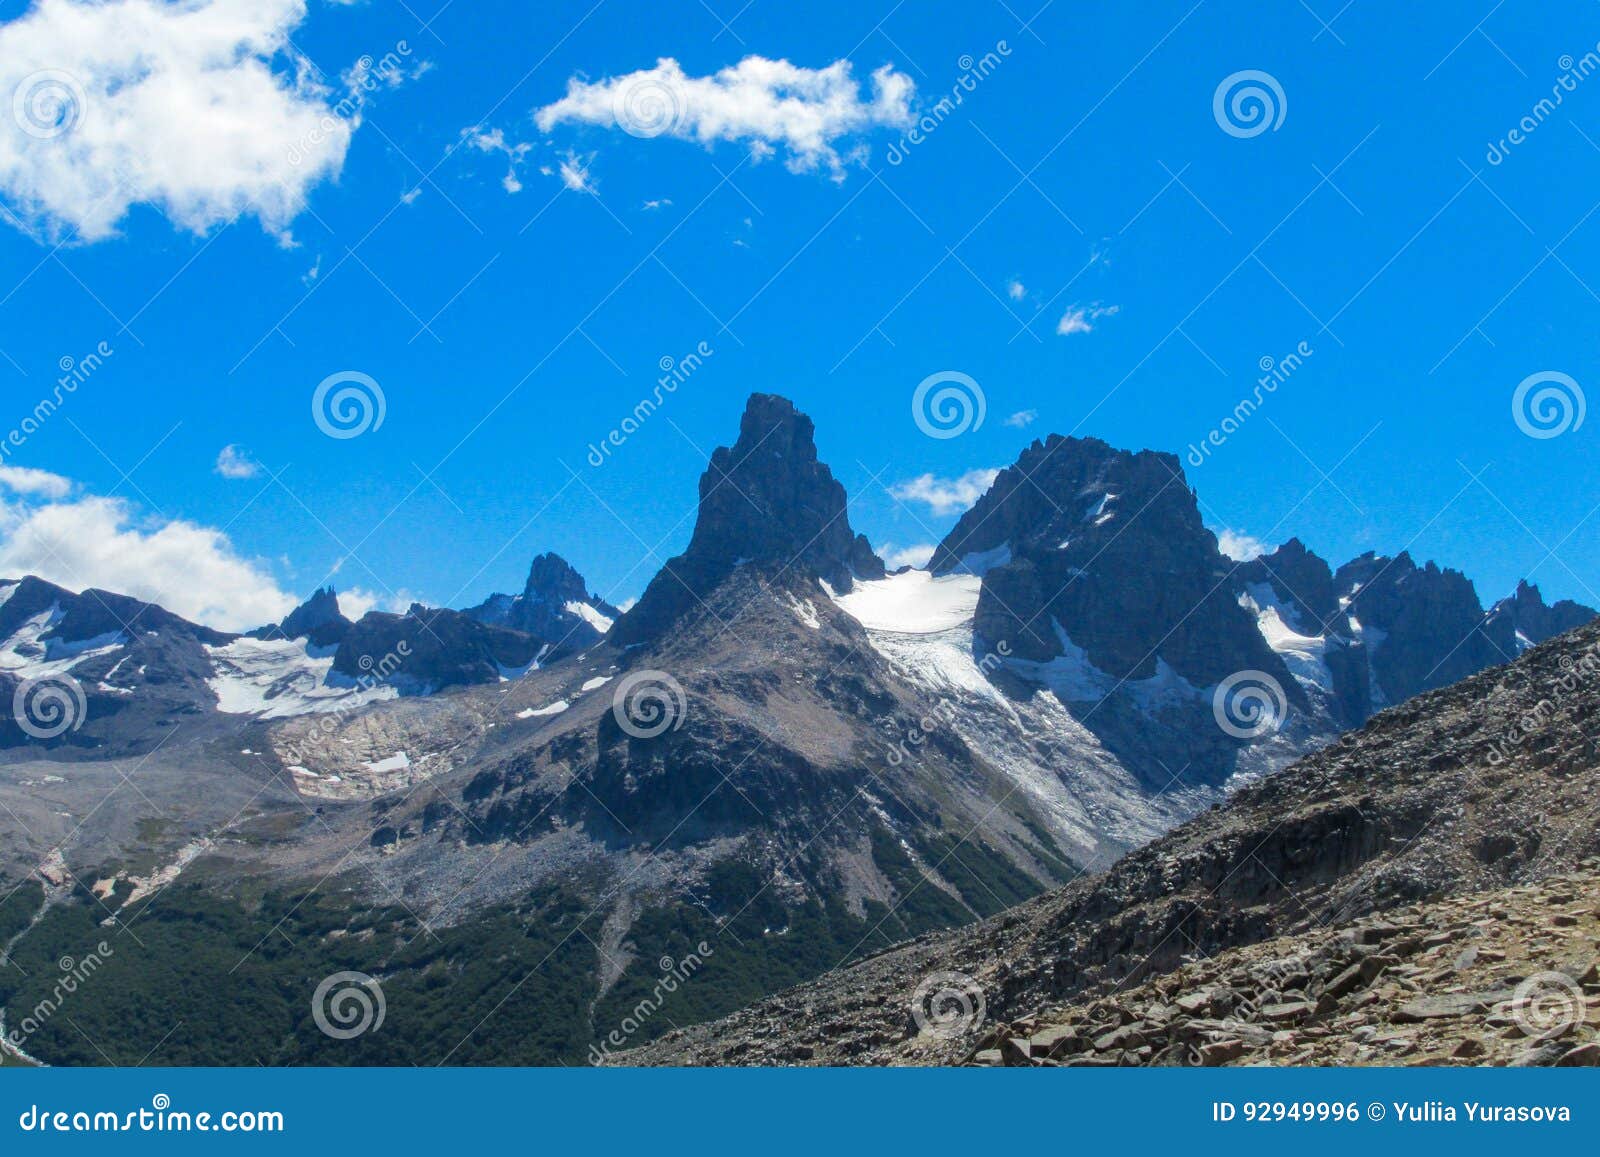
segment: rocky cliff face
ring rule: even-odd
[[[718,447],[699,483],[699,514],[691,541],[685,553],[670,560],[633,608],[617,622],[611,641],[626,646],[658,638],[738,568],[748,566],[774,574],[788,573],[822,580],[838,593],[847,593],[858,579],[883,578],[885,568],[864,537],[851,532],[844,489],[818,459],[812,421],[785,399],[774,395],[752,394],[741,420],[739,437],[731,447]]]
[[[533,664],[545,644],[521,631],[485,625],[461,612],[414,605],[403,615],[372,611],[354,624],[339,644],[333,660],[333,670],[350,679],[389,683],[410,691],[433,691],[449,687],[496,682]]]

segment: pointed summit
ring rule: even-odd
[[[328,586],[318,590],[305,602],[296,608],[274,628],[267,628],[264,637],[289,639],[306,638],[312,645],[321,647],[336,646],[345,636],[352,624],[342,613],[334,587]]]
[[[485,625],[506,627],[531,635],[548,647],[540,654],[543,662],[589,647],[603,636],[622,612],[597,595],[590,593],[585,578],[562,557],[554,553],[543,553],[534,558],[522,594],[515,596],[499,593],[463,613]]]
[[[668,562],[633,610],[618,622],[616,640],[625,645],[649,639],[704,597],[736,568],[745,565],[822,580],[839,593],[849,592],[856,579],[882,578],[886,569],[863,536],[852,533],[844,488],[818,458],[812,420],[783,397],[758,393],[751,396],[742,417],[739,436],[733,447],[718,447],[700,480],[700,512],[686,553]]]
[[[1583,624],[1595,617],[1596,611],[1571,600],[1560,600],[1551,605],[1545,603],[1538,587],[1521,579],[1513,596],[1498,601],[1490,610],[1486,629],[1504,650],[1515,654]]]

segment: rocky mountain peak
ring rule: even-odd
[[[586,648],[599,641],[622,612],[591,592],[584,577],[561,556],[549,551],[534,557],[521,595],[495,594],[463,614],[488,626],[503,627],[533,636],[545,648],[539,652],[541,661],[552,660]]]
[[[1553,604],[1546,604],[1538,587],[1521,579],[1513,595],[1496,603],[1489,613],[1486,629],[1504,647],[1515,653],[1586,623],[1597,615],[1595,610],[1571,600],[1560,600]]]
[[[699,516],[687,554],[700,560],[731,565],[740,560],[803,565],[841,591],[849,591],[855,577],[882,577],[885,569],[864,538],[851,533],[844,489],[818,457],[812,420],[783,397],[760,393],[751,395],[741,420],[739,437],[732,447],[718,447],[701,479]]]
[[[574,601],[586,601],[590,598],[585,579],[565,559],[554,553],[543,553],[533,559],[522,597],[527,603],[546,602],[561,605]]]
[[[337,644],[349,630],[352,621],[342,614],[335,589],[330,586],[320,589],[283,619],[276,628],[267,628],[266,637],[291,639],[305,638],[316,646],[332,646]]]
[[[1330,564],[1312,551],[1299,538],[1291,538],[1272,552],[1240,564],[1236,573],[1241,586],[1247,590],[1255,584],[1264,583],[1271,587],[1281,605],[1289,609],[1296,621],[1290,624],[1303,634],[1318,635],[1336,627],[1340,609],[1333,571]]]
[[[1205,526],[1176,455],[1118,450],[1097,439],[1054,436],[1033,442],[964,516],[937,549],[930,566],[937,574],[965,568],[985,574],[974,627],[989,644],[1007,643],[1014,655],[1041,662],[1082,651],[1090,665],[1115,679],[1147,679],[1159,674],[1163,663],[1197,687],[1211,686],[1240,670],[1266,671],[1292,689],[1293,682],[1229,587],[1233,563],[1220,554],[1215,537]]]
[[[616,640],[628,644],[653,638],[706,595],[737,567],[748,566],[824,580],[838,593],[850,592],[856,579],[884,578],[885,568],[864,537],[852,532],[844,489],[818,457],[812,420],[784,397],[759,393],[751,395],[741,419],[739,437],[732,446],[717,448],[700,480],[698,519],[686,553],[669,561],[636,605],[618,624]]]

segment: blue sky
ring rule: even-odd
[[[1527,574],[1553,595],[1597,603],[1598,418],[1578,425],[1572,404],[1594,389],[1600,300],[1600,100],[1600,9],[1584,2],[1432,7],[1426,18],[1366,2],[972,5],[510,3],[218,1],[198,33],[155,0],[106,4],[95,44],[152,47],[171,84],[83,46],[75,3],[0,4],[0,83],[15,96],[0,146],[0,439],[54,391],[62,362],[111,349],[39,427],[1,457],[0,568],[132,590],[226,625],[225,600],[246,620],[328,579],[378,601],[465,604],[520,585],[532,554],[557,549],[614,602],[632,597],[690,534],[697,477],[754,389],[787,394],[816,419],[820,450],[852,495],[852,521],[877,544],[905,550],[936,541],[959,515],[961,490],[941,483],[1009,463],[1031,438],[1058,431],[1186,455],[1255,391],[1262,361],[1311,351],[1188,475],[1212,527],[1272,544],[1296,534],[1335,563],[1371,548],[1461,567],[1491,600]],[[967,374],[985,398],[984,424],[955,437],[930,438],[912,418],[917,383],[944,370]],[[384,396],[383,424],[352,438],[329,438],[312,418],[317,384],[344,370],[367,375]],[[662,374],[701,345],[712,352],[599,467],[587,460]],[[1249,70],[1271,77],[1274,128],[1218,116],[1213,99],[1226,78]],[[1532,438],[1512,410],[1519,382],[1549,372],[1570,410]],[[773,116],[766,61],[789,61],[822,97]],[[667,124],[616,125],[618,78],[668,102]],[[79,526],[103,546],[64,541]]]

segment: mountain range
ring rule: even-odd
[[[122,1001],[161,992],[180,1028],[165,1046],[172,1061],[245,1061],[206,1003],[204,968],[237,948],[277,1059],[389,1064],[436,1058],[424,1025],[466,1020],[455,1061],[579,1060],[652,978],[656,959],[714,940],[718,979],[676,999],[675,1017],[703,1021],[904,939],[983,920],[1110,865],[1242,790],[1258,799],[1284,767],[1409,704],[1587,623],[1596,612],[1568,601],[1548,606],[1529,584],[1486,609],[1463,574],[1409,557],[1365,555],[1335,568],[1296,539],[1243,563],[1223,555],[1175,456],[1056,436],[1031,443],[938,545],[927,568],[890,571],[850,522],[846,491],[818,456],[812,421],[782,397],[757,393],[701,478],[695,531],[626,612],[607,603],[557,554],[534,558],[524,589],[463,610],[424,607],[347,619],[333,589],[320,590],[280,622],[235,636],[187,622],[154,604],[95,589],[75,593],[30,576],[0,583],[0,693],[17,708],[0,722],[0,801],[9,819],[0,872],[19,882],[15,952],[57,950],[96,919],[131,927],[182,983],[137,971],[93,1013],[120,1057]],[[383,974],[391,1002],[419,1010],[412,1021],[336,1054],[305,1027],[294,977],[341,964]],[[92,1059],[62,1030],[32,1052],[43,1059]],[[305,937],[291,954],[261,947],[278,932]],[[477,1000],[501,1011],[480,1022]]]

